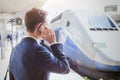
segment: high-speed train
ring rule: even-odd
[[[114,21],[109,16],[99,12],[93,12],[77,11],[67,10],[65,11],[56,17],[51,20],[50,26],[55,30],[56,36],[58,42],[62,42],[64,45],[64,50],[70,61],[69,60],[72,69],[78,73],[83,76],[87,76],[92,80],[96,79],[109,80],[120,80],[120,27],[118,27]]]

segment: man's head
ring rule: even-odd
[[[25,23],[27,31],[28,32],[33,33],[37,32],[35,33],[39,32],[39,35],[41,33],[43,29],[42,30],[42,26],[46,23],[46,20],[47,12],[43,10],[35,8],[32,8],[32,9],[27,12],[26,11],[25,18]]]

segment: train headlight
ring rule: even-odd
[[[95,42],[91,44],[93,45],[92,46],[95,48],[107,48],[106,44],[103,42]]]

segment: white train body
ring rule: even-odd
[[[114,21],[108,16],[101,13],[94,12],[76,11],[78,12],[68,10],[66,11],[65,11],[53,19],[52,20],[49,27],[56,28],[60,27],[64,29],[64,30],[73,42],[78,48],[82,53],[81,54],[83,55],[77,55],[79,57],[75,59],[77,63],[83,66],[93,69],[101,70],[102,71],[106,71],[119,72],[120,70],[120,27],[118,27]],[[72,55],[76,55],[77,53],[72,53]],[[85,59],[80,59],[80,58],[84,58]],[[84,55],[83,57],[81,56]],[[69,57],[69,54],[68,55]]]

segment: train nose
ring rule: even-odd
[[[120,57],[119,59],[115,59],[111,56],[108,56],[103,53],[96,53],[95,58],[95,65],[98,70],[102,71],[115,72],[120,72],[120,59],[119,61]],[[117,57],[116,56],[116,58],[117,58]]]

